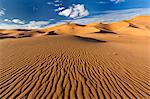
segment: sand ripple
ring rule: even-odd
[[[1,41],[0,43],[2,47],[1,52],[0,75],[0,97],[5,99],[12,98],[45,99],[45,98],[50,99],[72,99],[76,98],[81,99],[99,99],[120,98],[124,99],[133,98],[146,99],[150,98],[150,78],[149,73],[150,69],[148,60],[147,59],[148,57],[140,53],[149,50],[141,47],[136,50],[138,54],[131,52],[140,45],[132,45],[129,50],[126,46],[129,44],[124,44],[105,42],[93,42],[81,39],[77,37],[69,36],[52,36],[50,37],[43,37],[27,39],[19,39],[7,41]]]

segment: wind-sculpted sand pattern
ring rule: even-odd
[[[150,78],[149,74],[150,70],[148,55],[149,49],[144,47],[148,47],[147,45],[143,47],[139,44],[139,45],[127,43],[118,43],[100,40],[91,41],[90,38],[86,39],[78,36],[52,36],[48,37],[28,38],[23,39],[1,40],[0,44],[2,47],[0,48],[1,52],[0,63],[0,97],[3,99],[21,98],[32,99],[71,99],[111,99],[109,98],[116,99],[114,98],[121,99],[119,98],[126,99],[130,98],[146,99],[150,99]],[[126,47],[130,45],[131,47]],[[137,49],[135,53],[133,52]],[[136,48],[139,47],[139,49]]]

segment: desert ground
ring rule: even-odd
[[[48,27],[40,29],[13,29],[9,30],[3,29],[0,30],[0,97],[3,99],[45,99],[114,99],[136,99],[150,99],[150,16],[138,16],[131,19],[118,22],[108,23],[99,23],[97,22],[83,25],[72,23],[63,24],[51,27]]]

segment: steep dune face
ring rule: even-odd
[[[64,99],[123,99],[133,98],[144,99],[149,99],[150,97],[150,45],[149,47],[150,42],[148,26],[147,22],[140,17],[131,20],[107,24],[99,23],[92,23],[85,25],[73,24],[75,23],[64,24],[52,27],[41,29],[28,30],[24,29],[4,30],[0,30],[0,98],[5,99]]]
[[[129,25],[129,23],[121,21],[122,22],[116,22],[108,24],[103,24],[102,28],[107,29],[114,32],[121,30],[128,27]]]
[[[150,17],[148,16],[138,16],[130,20],[129,21],[129,22],[137,24],[142,25],[150,26]]]
[[[134,18],[130,20],[129,21],[129,22],[138,27],[145,30],[149,30],[150,32],[150,17],[148,16],[138,16]]]

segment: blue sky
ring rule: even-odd
[[[67,22],[69,21],[81,23],[87,23],[96,21],[109,22],[113,22],[115,21],[127,19],[137,15],[150,15],[150,0],[0,0],[0,28],[40,28],[49,25],[57,24]]]

